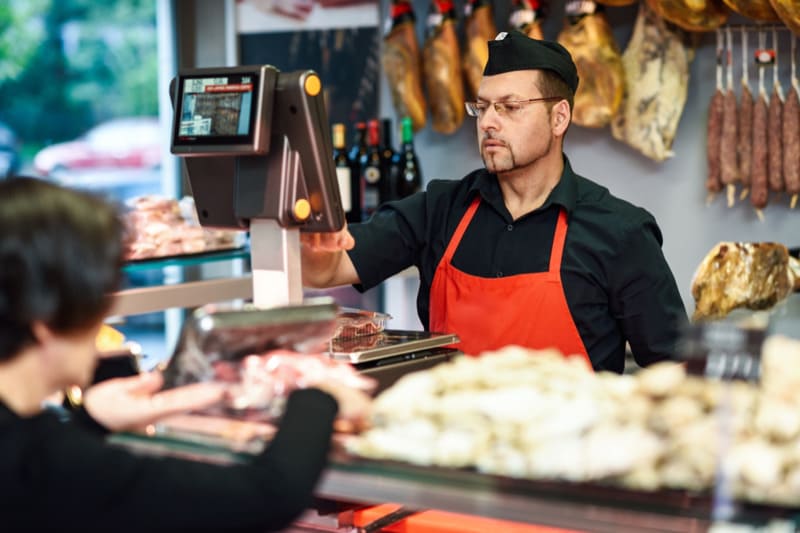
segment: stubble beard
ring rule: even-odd
[[[487,156],[482,151],[481,156],[486,168],[490,173],[497,174],[512,171],[540,160],[550,152],[554,139],[552,134],[547,137],[547,144],[545,148],[534,155],[528,163],[518,166],[516,160],[514,153],[510,145],[505,144],[508,153],[499,153],[495,152]]]

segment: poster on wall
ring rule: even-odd
[[[379,18],[379,5],[377,0],[237,0],[236,5],[236,23],[240,65],[269,64],[284,72],[311,69],[319,73],[325,93],[330,123],[345,123],[348,133],[353,132],[355,123],[378,117],[380,62],[379,56],[381,37],[378,26]]]

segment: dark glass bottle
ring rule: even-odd
[[[379,120],[370,120],[368,123],[367,136],[367,152],[361,156],[361,171],[363,187],[363,196],[362,200],[363,204],[362,216],[364,220],[368,219],[377,209],[381,201],[380,193],[383,186],[381,172],[381,154],[379,132]]]
[[[353,203],[352,170],[347,154],[346,141],[346,128],[344,124],[338,123],[333,125],[332,132],[333,147],[334,149],[333,154],[342,205],[347,222],[356,222],[360,221],[360,214],[358,210],[353,210],[353,205],[359,205]]]
[[[390,119],[383,118],[381,122],[382,127],[381,136],[381,172],[382,178],[381,199],[381,203],[394,200],[398,198],[398,171],[395,160],[396,153],[393,145],[392,124]]]
[[[409,196],[421,190],[422,190],[423,180],[422,173],[414,147],[412,120],[408,117],[403,117],[401,125],[401,145],[400,150],[397,155],[397,164],[399,172],[399,194],[401,198]]]
[[[366,123],[359,122],[355,124],[356,130],[354,138],[354,142],[350,149],[348,157],[351,170],[351,192],[352,204],[351,208],[353,221],[359,223],[362,219],[363,197],[363,185],[361,163],[361,159],[367,153]]]

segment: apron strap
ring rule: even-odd
[[[560,276],[560,270],[568,225],[567,222],[567,214],[565,209],[561,208],[558,219],[554,235],[551,251],[549,270],[550,274],[556,274]]]
[[[455,231],[441,260],[445,264],[450,263],[455,252],[480,203],[480,195],[476,194],[468,208],[465,214],[461,219]]]

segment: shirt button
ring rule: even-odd
[[[496,277],[503,277],[503,273],[502,271],[498,271],[497,273],[496,271]]]
[[[508,226],[507,224],[507,231],[512,231],[513,229],[513,224],[509,224]]]

